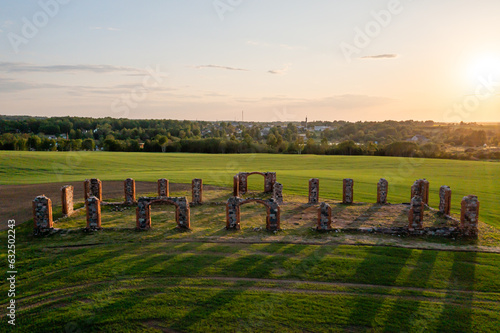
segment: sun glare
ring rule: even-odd
[[[500,56],[496,55],[485,55],[477,58],[472,64],[470,70],[470,74],[476,79],[481,76],[484,77],[491,77],[489,76],[498,77],[500,74]]]

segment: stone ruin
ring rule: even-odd
[[[408,227],[410,231],[423,229],[424,206],[423,198],[419,195],[415,195],[411,200],[409,214],[408,216],[409,220],[409,225]]]
[[[69,216],[73,214],[74,210],[74,203],[73,199],[74,195],[74,187],[71,185],[66,185],[61,188],[61,194],[62,210],[62,214],[65,216]]]
[[[85,227],[89,230],[97,230],[101,229],[101,202],[97,197],[93,196],[91,196],[85,200],[86,202],[86,209],[87,227]]]
[[[309,188],[308,203],[311,204],[317,204],[319,201],[319,179],[317,178],[313,178],[309,180]]]
[[[186,197],[166,197],[163,196],[159,197],[141,197],[138,199],[136,211],[136,228],[142,230],[151,228],[151,204],[173,204],[176,208],[176,221],[178,229],[190,229],[190,208],[189,203]]]
[[[280,183],[276,182],[273,187],[273,199],[280,205],[284,204],[283,203],[283,185]]]
[[[440,199],[439,208],[439,212],[442,214],[446,215],[450,215],[451,207],[451,196],[452,192],[449,186],[444,185],[440,188],[439,195]]]
[[[233,191],[233,195],[236,196],[247,193],[248,189],[248,183],[247,179],[249,175],[258,174],[264,176],[264,193],[273,193],[273,187],[276,181],[276,172],[241,172],[237,175],[238,177],[238,186],[234,185]]]
[[[46,195],[42,195],[35,198],[32,203],[33,212],[34,228],[35,234],[41,233],[53,229],[52,204],[52,200],[45,196]]]
[[[331,206],[324,202],[322,202],[318,210],[317,229],[319,231],[326,231],[331,230],[332,218],[332,211]]]
[[[127,204],[132,204],[136,202],[136,193],[135,180],[131,178],[127,178],[124,182],[124,186],[125,202]]]
[[[343,204],[352,204],[353,202],[353,191],[354,183],[353,179],[344,179],[343,182]]]
[[[430,182],[425,179],[419,179],[414,182],[414,183],[411,188],[411,198],[412,198],[417,195],[421,197],[424,204],[428,206],[429,200],[429,190],[430,184],[428,183]]]
[[[158,183],[158,196],[161,197],[169,197],[169,180],[162,178],[163,179],[159,179],[157,183]]]
[[[387,204],[388,192],[388,182],[386,179],[382,178],[381,178],[378,183],[377,186],[377,203],[380,204]]]
[[[470,195],[463,198],[461,204],[461,210],[460,229],[463,235],[468,236],[478,236],[479,207],[480,203],[477,196]]]
[[[231,229],[240,230],[240,206],[252,202],[256,202],[262,204],[266,207],[267,211],[266,222],[266,229],[269,231],[275,231],[280,230],[280,207],[278,203],[272,198],[267,200],[257,199],[256,198],[244,199],[237,197],[232,197],[228,199],[226,206],[226,229]]]
[[[84,182],[84,197],[86,201],[89,197],[94,196],[100,200],[102,200],[102,182],[98,179],[92,178],[94,179],[86,179]]]
[[[192,180],[192,204],[196,205],[201,204],[202,204],[203,200],[203,183],[202,179],[197,178]]]
[[[239,195],[239,175],[235,175],[233,178],[233,195],[234,197],[238,197]]]

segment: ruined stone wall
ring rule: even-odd
[[[343,203],[346,204],[352,204],[353,202],[353,191],[354,183],[353,179],[344,179],[343,182]]]
[[[135,180],[130,178],[129,178],[124,181],[124,185],[125,203],[128,204],[132,204],[136,202],[136,191]]]
[[[283,185],[280,183],[276,182],[274,185],[273,192],[273,197],[276,202],[280,205],[283,204]]]
[[[318,178],[314,178],[309,180],[309,192],[308,203],[311,204],[317,204],[319,201],[319,180]]]
[[[151,205],[154,204],[161,203],[172,204],[176,206],[176,219],[177,227],[183,229],[190,229],[190,212],[189,203],[186,197],[166,197],[162,196],[160,197],[140,197],[137,202],[136,215],[136,227],[139,229],[147,229],[151,228]]]
[[[480,203],[477,196],[470,195],[463,198],[461,204],[461,212],[460,229],[463,235],[468,236],[478,236],[479,211],[479,207]]]
[[[35,234],[42,232],[47,231],[53,228],[52,203],[51,199],[43,195],[37,197],[33,200],[32,205],[33,212],[34,228]]]
[[[275,231],[280,230],[280,207],[278,203],[272,198],[267,200],[263,200],[254,198],[246,199],[242,199],[238,197],[232,197],[228,199],[226,206],[226,229],[233,229],[240,230],[240,206],[247,203],[253,202],[257,202],[263,204],[266,208],[267,212],[266,219],[266,229],[269,231]]]
[[[419,179],[414,182],[414,183],[411,188],[411,199],[415,196],[419,196],[422,198],[424,205],[428,205],[429,200],[429,196],[430,182],[425,179]]]
[[[87,229],[92,230],[102,229],[101,228],[101,202],[97,197],[93,196],[92,196],[85,200],[86,202]]]
[[[169,197],[169,180],[163,178],[158,180],[158,196],[163,197]]]
[[[451,196],[452,192],[449,186],[444,185],[440,188],[439,195],[440,199],[439,210],[442,214],[446,215],[450,215],[451,207]]]
[[[61,188],[61,194],[62,210],[62,214],[66,216],[70,216],[73,213],[74,209],[74,203],[73,199],[74,195],[74,189],[72,185],[66,185]]]
[[[318,212],[317,230],[331,230],[332,218],[332,211],[331,206],[324,202],[322,202],[319,207]]]
[[[255,174],[258,174],[264,176],[264,192],[267,193],[272,193],[274,184],[276,181],[276,173],[274,172],[240,172],[239,174],[238,172],[239,186],[239,193],[244,194],[249,191],[248,190],[248,176]]]
[[[192,182],[192,204],[202,204],[203,200],[203,183],[202,179],[193,179]]]
[[[417,195],[415,195],[411,200],[410,208],[408,217],[409,221],[409,230],[413,231],[414,230],[419,230],[423,229],[424,206],[423,200],[421,196]]]
[[[386,179],[382,178],[383,179],[380,179],[377,185],[377,203],[380,204],[387,204],[388,190],[388,182]]]
[[[86,179],[84,182],[84,196],[85,200],[92,196],[94,196],[100,200],[102,201],[102,182],[98,179],[92,178],[94,179]]]

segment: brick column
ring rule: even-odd
[[[283,185],[280,183],[276,182],[273,187],[273,197],[276,202],[280,205],[283,204]]]
[[[62,210],[63,215],[68,216],[69,216],[73,213],[74,209],[74,204],[73,199],[74,193],[74,189],[72,185],[66,185],[61,188]]]
[[[53,228],[52,205],[51,199],[50,199],[44,195],[38,196],[33,200],[32,204],[34,225],[34,229],[35,233],[46,231]]]
[[[428,180],[424,179],[422,180],[423,184],[423,201],[425,205],[428,205],[429,203],[429,194],[430,184]]]
[[[343,182],[343,203],[346,204],[352,204],[353,202],[353,191],[354,183],[353,179],[344,179]]]
[[[130,204],[132,204],[136,202],[136,193],[135,180],[133,179],[129,178],[124,181],[124,184],[125,203]]]
[[[377,203],[380,204],[387,204],[388,190],[388,182],[386,179],[382,178],[383,179],[380,179],[377,185]]]
[[[309,180],[309,199],[308,203],[311,204],[317,204],[319,201],[319,180],[318,178],[314,178]]]
[[[193,179],[192,182],[192,203],[196,205],[197,204],[202,204],[203,200],[203,183],[202,179]]]
[[[94,179],[86,179],[84,182],[84,196],[85,200],[92,196],[94,196],[100,200],[102,200],[102,182],[98,179],[92,178]]]
[[[410,231],[423,229],[424,206],[423,200],[421,196],[417,195],[411,199],[411,206],[408,217],[409,221],[409,227],[408,227]]]
[[[92,196],[87,199],[86,200],[86,205],[87,229],[94,230],[101,229],[101,202],[97,197],[93,196]]]
[[[233,196],[237,197],[238,195],[239,197],[239,176],[237,175],[236,174],[233,178]]]
[[[158,196],[163,197],[169,197],[169,180],[163,178],[158,180]]]
[[[470,195],[465,197],[464,197],[461,203],[461,217],[460,228],[462,232],[465,236],[478,236],[479,209],[480,203],[477,196]]]
[[[440,213],[444,214],[445,215],[450,215],[451,205],[451,196],[452,192],[449,186],[443,185],[440,189],[439,194],[440,200],[439,209]]]
[[[240,228],[240,205],[241,199],[237,197],[232,197],[228,199],[226,206],[226,229],[232,229],[239,230]]]
[[[331,230],[332,218],[332,213],[331,206],[324,202],[322,202],[318,210],[317,229],[318,230]]]

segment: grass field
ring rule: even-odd
[[[122,180],[129,177],[150,182],[165,177],[176,183],[189,183],[193,177],[204,178],[204,184],[227,186],[205,192],[206,205],[191,207],[191,231],[176,230],[173,206],[154,206],[152,212],[152,229],[145,232],[134,231],[135,216],[133,207],[117,211],[115,206],[103,206],[103,231],[84,233],[85,211],[80,209],[74,216],[58,220],[54,226],[65,230],[45,237],[33,237],[31,222],[16,226],[16,331],[23,332],[420,332],[497,332],[500,319],[500,238],[499,208],[496,202],[499,171],[497,163],[388,158],[266,155],[135,154],[131,153],[55,153],[1,152],[0,184],[25,184],[81,180],[92,176],[107,180]],[[454,191],[453,205],[457,214],[461,195],[476,193],[481,201],[481,221],[478,240],[391,236],[341,232],[319,233],[313,230],[316,207],[305,206],[308,178],[320,177],[320,196],[331,203],[341,198],[341,180],[346,177],[355,178],[355,201],[375,202],[377,180],[382,177],[390,181],[390,202],[408,202],[410,186],[416,178],[426,177],[431,183],[431,206],[437,206],[437,192],[441,184],[450,185]],[[239,171],[278,171],[278,180],[284,184],[286,202],[282,209],[282,232],[272,233],[254,228],[265,226],[264,207],[253,204],[242,207],[242,231],[225,231],[225,199],[230,195],[232,176]],[[378,210],[373,204],[357,204],[350,206],[334,206],[335,214],[354,221],[356,227],[378,223],[386,225],[405,224],[405,215],[385,216],[384,209],[399,209],[397,205]],[[260,190],[263,186],[262,177],[252,176],[249,189]],[[176,186],[173,196],[189,196],[188,186]],[[0,331],[13,331],[2,312]],[[7,271],[7,251],[0,252],[1,269]],[[7,231],[0,231],[0,242],[7,245]],[[0,285],[0,294],[7,295],[8,284]],[[8,299],[2,296],[0,306],[5,311]],[[60,217],[60,206],[55,206],[54,215]],[[426,211],[427,221],[431,224],[431,213]],[[369,211],[374,220],[364,219]]]
[[[498,200],[500,185],[500,164],[496,162],[467,161],[358,156],[271,155],[262,154],[242,155],[171,154],[149,153],[63,152],[14,152],[0,151],[0,184],[25,184],[67,181],[82,181],[86,178],[96,177],[102,180],[122,180],[131,177],[137,180],[154,181],[164,177],[175,183],[190,183],[193,178],[203,178],[205,184],[231,187],[232,177],[239,171],[277,171],[277,180],[284,185],[284,192],[290,194],[307,195],[309,178],[320,178],[320,198],[339,199],[342,195],[342,178],[351,178],[355,179],[355,201],[364,202],[374,202],[376,198],[376,184],[380,178],[386,178],[389,182],[389,201],[394,203],[409,202],[410,187],[417,178],[426,178],[431,182],[430,197],[430,205],[437,208],[439,201],[438,193],[441,185],[449,185],[452,189],[452,212],[459,213],[461,197],[475,193],[481,202],[481,220],[496,227],[500,227],[500,206]],[[256,175],[249,178],[249,188],[254,190],[263,188],[262,177]]]

